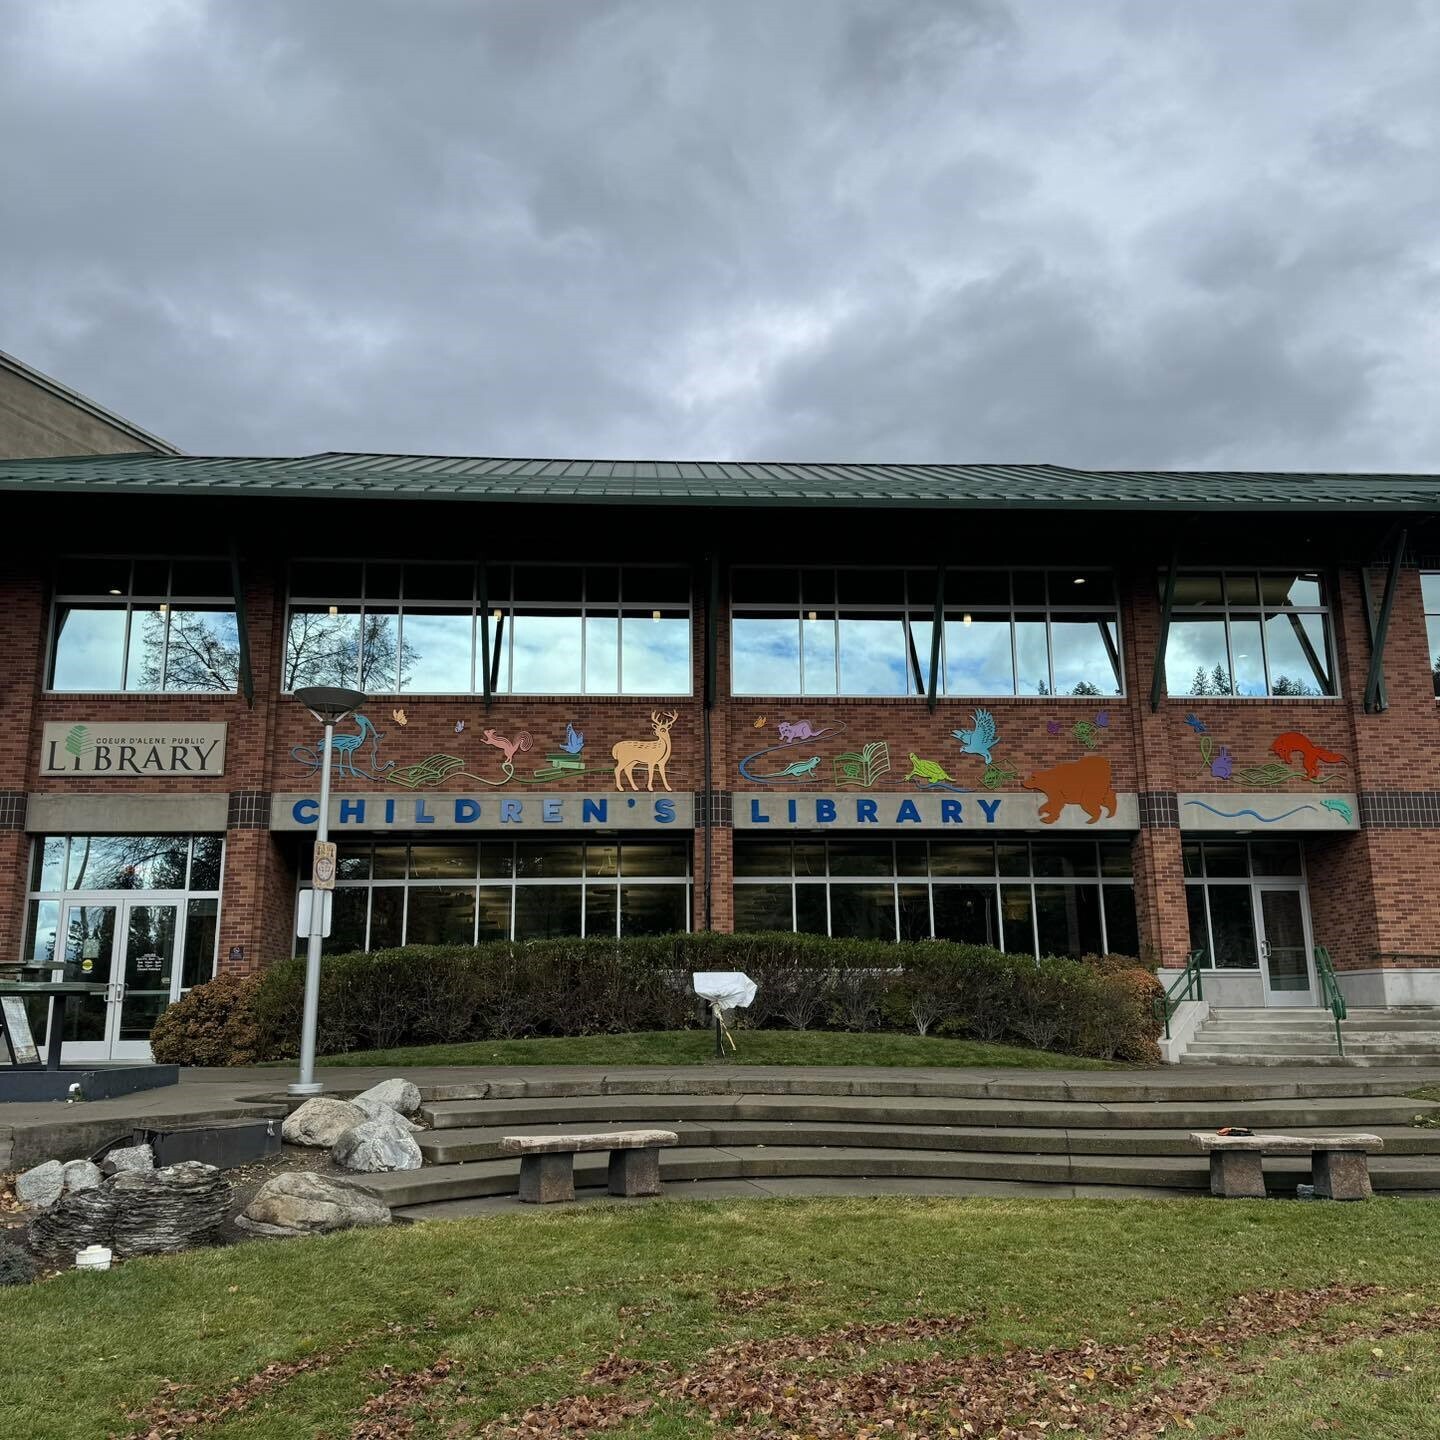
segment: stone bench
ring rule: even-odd
[[[1192,1132],[1191,1141],[1210,1156],[1210,1193],[1223,1198],[1264,1198],[1266,1193],[1262,1170],[1262,1155],[1310,1154],[1315,1196],[1338,1200],[1363,1200],[1372,1194],[1366,1155],[1383,1150],[1383,1140],[1374,1134],[1362,1133],[1320,1136],[1249,1135],[1222,1135]]]
[[[678,1134],[662,1130],[637,1130],[600,1134],[573,1134],[502,1137],[500,1151],[521,1156],[519,1198],[525,1203],[554,1203],[574,1199],[574,1160],[576,1153],[609,1150],[608,1193],[628,1197],[660,1194],[659,1148],[678,1145]]]

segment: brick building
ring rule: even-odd
[[[295,950],[295,912],[318,808],[319,729],[291,692],[304,684],[347,684],[370,696],[334,757],[331,835],[342,845],[331,948],[560,934],[785,928],[888,937],[954,936],[1028,953],[1139,952],[1172,969],[1200,949],[1218,1005],[1315,1004],[1314,946],[1327,946],[1354,1004],[1440,1003],[1440,718],[1436,712],[1440,578],[1425,569],[1440,481],[1430,476],[1097,473],[1046,466],[901,466],[565,462],[331,454],[287,460],[145,454],[0,461],[4,514],[0,617],[0,957],[111,981],[66,1037],[75,1058],[138,1055],[158,1009],[215,970],[251,971]]]

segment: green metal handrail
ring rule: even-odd
[[[1313,950],[1324,1003],[1330,1010],[1334,1018],[1338,1055],[1344,1058],[1344,1049],[1341,1022],[1347,1018],[1347,1008],[1327,947],[1318,946]]]
[[[1156,1018],[1163,1023],[1165,1039],[1171,1039],[1170,1020],[1180,1004],[1188,1000],[1203,1000],[1203,972],[1201,961],[1204,954],[1203,949],[1196,949],[1189,954],[1184,969],[1163,995],[1154,999],[1153,1007]]]

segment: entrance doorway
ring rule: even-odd
[[[1282,881],[1254,881],[1253,888],[1261,976],[1266,1006],[1310,1006],[1316,1003],[1308,909],[1302,886]]]
[[[1306,1007],[1316,1005],[1318,992],[1313,961],[1314,948],[1302,851],[1298,842],[1277,840],[1252,841],[1218,838],[1184,843],[1185,883],[1191,947],[1202,951],[1202,963],[1214,973],[1214,983],[1206,976],[1205,991],[1212,1004],[1228,1006]]]
[[[66,903],[60,928],[65,977],[106,986],[105,990],[70,1003],[65,1019],[63,1057],[66,1061],[149,1060],[149,1034],[160,1014],[178,993],[180,976],[176,958],[181,951],[185,913],[184,895],[148,894],[143,897],[92,895]],[[60,1018],[57,1006],[51,1022]]]

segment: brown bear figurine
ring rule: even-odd
[[[1102,755],[1087,755],[1079,759],[1034,772],[1023,781],[1023,789],[1045,793],[1045,799],[1038,811],[1041,822],[1052,824],[1058,820],[1066,805],[1076,804],[1090,817],[1088,823],[1095,824],[1105,811],[1112,817],[1117,813],[1117,798],[1114,792],[1110,760]]]

